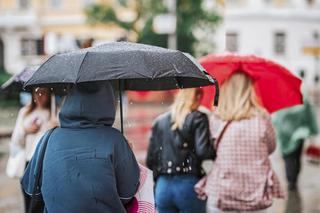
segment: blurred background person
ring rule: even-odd
[[[301,158],[303,151],[303,146],[305,141],[309,138],[318,134],[317,116],[311,104],[307,95],[306,89],[303,84],[301,88],[304,97],[303,104],[279,111],[273,114],[272,121],[275,127],[277,135],[277,142],[279,143],[281,152],[285,163],[285,168],[286,176],[288,184],[288,190],[296,190],[299,176],[301,168]],[[304,80],[305,75],[304,71],[300,71],[299,75],[302,80]]]
[[[92,47],[94,40],[93,38],[89,38],[89,39],[84,40],[81,44],[80,48],[82,49],[83,48],[87,48]]]
[[[182,212],[187,213],[195,212],[204,213],[206,205],[205,201],[198,199],[193,187],[204,174],[201,164],[204,159],[214,159],[214,152],[209,129],[209,124],[207,116],[198,110],[203,94],[202,89],[184,89],[179,91],[170,111],[159,116],[156,120],[153,126],[146,162],[148,167],[154,172],[154,177],[156,181],[155,192],[156,207],[159,213],[174,212]]]
[[[280,198],[284,196],[278,179],[272,168],[269,157],[276,148],[275,135],[271,121],[267,111],[258,102],[251,79],[247,75],[240,73],[236,73],[222,85],[219,103],[215,113],[210,119],[211,131],[213,138],[220,138],[216,145],[217,156],[212,169],[207,179],[206,190],[210,212],[214,213],[219,212],[267,212],[267,208],[272,205],[273,198]]]
[[[20,163],[24,163],[26,168],[33,155],[36,147],[39,140],[46,131],[51,128],[57,124],[54,118],[51,119],[51,109],[50,111],[51,103],[51,91],[47,88],[37,88],[32,91],[32,99],[30,103],[19,111],[15,126],[12,135],[10,147],[11,147],[11,152],[14,152],[15,147],[19,147],[25,150],[25,161]],[[30,199],[24,193],[25,207],[27,211],[29,205]]]

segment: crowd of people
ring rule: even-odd
[[[273,198],[283,198],[284,194],[277,177],[272,168],[269,157],[274,151],[276,146],[275,133],[268,112],[258,103],[251,79],[244,74],[239,73],[232,76],[221,88],[221,94],[218,107],[214,111],[208,120],[206,115],[197,110],[202,93],[195,89],[184,90],[177,95],[177,99],[170,112],[160,116],[156,121],[153,127],[147,159],[147,166],[154,171],[156,183],[155,194],[158,213],[173,212],[206,212],[205,199],[210,212],[266,212],[267,208],[271,206]],[[204,159],[214,159],[212,170],[206,175],[201,172],[201,164]],[[200,185],[194,189],[198,181]],[[178,119],[174,116],[179,113]],[[176,119],[181,122],[176,123]]]
[[[264,213],[271,206],[275,198],[285,198],[284,189],[272,167],[269,157],[275,151],[278,140],[284,158],[289,190],[295,190],[297,186],[301,155],[304,140],[317,134],[318,128],[310,105],[306,99],[304,105],[280,111],[271,116],[259,101],[253,85],[253,80],[244,73],[238,72],[228,79],[221,87],[219,105],[213,109],[209,116],[198,108],[204,95],[201,88],[182,89],[178,92],[170,110],[158,117],[153,124],[146,159],[146,166],[153,171],[155,204],[158,213],[231,212],[249,212]],[[141,179],[139,165],[127,140],[118,130],[113,127],[117,102],[111,85],[106,82],[72,87],[65,99],[59,115],[59,121],[51,116],[51,94],[49,89],[37,88],[33,90],[31,103],[20,110],[11,140],[12,147],[22,147],[25,151],[25,159],[24,163],[26,170],[21,180],[26,212],[30,207],[30,199],[36,184],[34,180],[38,164],[45,141],[49,141],[44,158],[41,191],[45,206],[43,212],[128,212],[128,206],[132,205],[133,198],[138,190]],[[212,170],[206,173],[202,166],[205,159],[213,161]],[[302,123],[297,122],[298,115]],[[299,130],[302,125],[305,132]],[[46,131],[56,127],[52,132]],[[308,112],[311,118],[305,117]]]

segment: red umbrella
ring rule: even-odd
[[[282,66],[272,61],[252,55],[227,54],[221,55],[211,54],[204,57],[199,60],[202,66],[206,69],[208,73],[214,76],[218,81],[220,85],[232,75],[236,72],[242,72],[248,75],[253,80],[256,93],[264,107],[271,113],[278,110],[303,103],[302,95],[300,91],[301,80],[293,75],[291,72]],[[212,104],[214,89],[211,87],[204,87],[205,93],[203,105],[209,108]]]

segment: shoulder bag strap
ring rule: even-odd
[[[52,129],[48,132],[48,133],[40,151],[40,155],[39,156],[36,171],[36,175],[33,190],[31,199],[30,204],[29,210],[28,212],[32,211],[34,203],[37,198],[35,197],[41,193],[41,187],[42,171],[43,161],[46,150],[47,145],[50,137],[52,133],[56,128],[56,127]]]
[[[231,123],[233,121],[227,121],[227,122],[223,128],[220,134],[216,140],[216,151],[217,151],[221,140],[227,128]]]

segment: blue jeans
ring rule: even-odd
[[[194,186],[200,178],[190,175],[185,175],[169,176],[163,175],[158,177],[156,184],[155,194],[156,206],[158,210],[158,213],[196,213],[194,212],[201,213],[205,213],[206,209],[206,202],[198,199],[196,194],[194,190]]]

